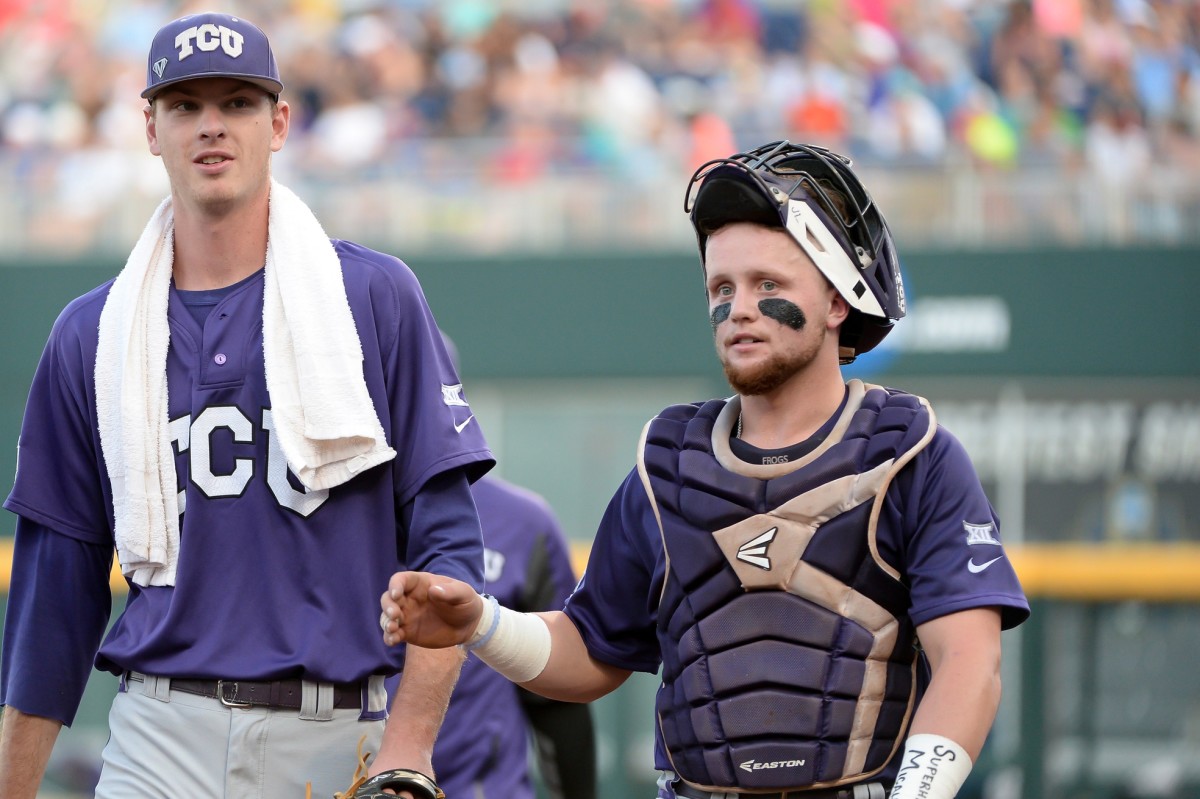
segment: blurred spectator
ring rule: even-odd
[[[1141,179],[1151,163],[1151,140],[1142,122],[1139,109],[1131,102],[1107,98],[1095,104],[1085,134],[1087,163],[1102,182],[1114,189],[1126,189]]]
[[[277,56],[290,81],[284,95],[293,106],[292,153],[285,165],[294,180],[406,176],[419,149],[437,142],[468,142],[477,165],[470,179],[528,186],[555,176],[589,173],[601,179],[649,181],[687,171],[711,153],[737,150],[737,142],[789,137],[836,147],[869,165],[935,168],[973,163],[989,169],[1092,170],[1106,182],[1132,169],[1109,161],[1117,150],[1142,162],[1179,156],[1190,171],[1200,131],[1200,2],[1185,0],[832,0],[799,4],[782,0],[542,0],[538,2],[395,0],[245,0],[232,6],[278,29]],[[137,169],[129,186],[116,166],[145,156],[144,134],[137,125],[112,125],[143,84],[145,31],[204,3],[130,0],[100,4],[69,0],[11,0],[0,5],[0,169],[20,196],[62,197],[68,214],[80,218],[79,246],[129,192],[153,191],[159,183]]]

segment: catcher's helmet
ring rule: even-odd
[[[851,307],[851,314],[841,328],[839,345],[842,364],[875,347],[907,311],[895,244],[882,214],[850,167],[852,160],[821,147],[790,143],[786,139],[701,165],[692,176],[685,199],[685,208],[696,231],[702,264],[708,236],[725,225],[736,222],[750,222],[786,230]]]

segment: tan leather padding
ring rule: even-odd
[[[841,779],[805,786],[809,789],[831,787],[877,775],[885,766],[863,772],[886,689],[888,663],[895,650],[900,622],[882,606],[801,559],[819,527],[833,517],[873,500],[867,533],[869,549],[876,564],[896,580],[900,572],[880,557],[876,543],[876,530],[886,491],[892,480],[931,440],[938,426],[927,400],[917,397],[929,414],[929,427],[916,445],[897,459],[887,460],[866,473],[842,477],[791,499],[769,513],[755,515],[711,534],[746,590],[782,590],[809,601],[861,626],[873,636],[872,648],[867,657],[863,684],[857,701],[847,756]],[[781,477],[809,464],[841,440],[867,391],[879,387],[849,380],[847,402],[829,437],[816,449],[797,461],[773,465],[752,465],[734,456],[728,442],[740,412],[740,397],[732,397],[717,415],[712,432],[713,455],[723,468],[735,473],[759,479]],[[637,468],[663,537],[661,513],[643,460],[648,423],[639,442]],[[737,556],[741,547],[774,528],[775,534],[761,552],[742,553],[753,559],[764,556],[769,562],[768,568]],[[906,727],[913,711],[916,691],[916,661],[914,657],[910,693],[902,727]],[[892,759],[902,742],[898,737],[884,765]],[[670,575],[670,563],[664,535],[663,542],[667,559],[666,574]],[[696,786],[708,790],[722,790],[714,786]]]
[[[666,545],[665,532],[663,528],[660,508],[650,480],[645,461],[646,442],[650,428],[654,420],[652,419],[645,424],[640,435],[637,450],[636,466],[639,477],[650,503],[657,524],[665,562],[664,578],[659,597],[660,603],[668,582],[667,578],[670,573],[670,554],[669,549]]]
[[[745,590],[778,589],[805,599],[861,626],[873,636],[873,643],[865,665],[864,681],[855,707],[855,715],[843,777],[857,777],[862,775],[886,688],[887,664],[895,648],[899,622],[881,606],[829,575],[802,561],[803,554],[821,524],[833,517],[874,499],[893,474],[891,459],[860,475],[850,475],[817,487],[788,501],[771,513],[755,515],[712,534]],[[739,556],[739,549],[771,529],[777,531],[765,548],[765,556],[771,567],[766,569]]]
[[[712,534],[715,540],[746,590],[771,588],[788,591],[793,579],[793,570],[819,527],[828,520],[873,499],[891,467],[890,460],[863,474],[849,475],[819,486],[786,502],[770,513],[754,515]],[[766,569],[738,557],[739,548],[773,528],[778,531],[766,548],[771,567]]]
[[[740,475],[765,480],[788,474],[813,462],[842,439],[866,393],[866,386],[859,379],[851,379],[847,384],[847,397],[843,410],[826,439],[812,451],[794,461],[770,465],[750,464],[733,454],[730,444],[730,438],[741,412],[741,396],[735,395],[728,400],[715,419],[711,439],[712,451],[715,458],[723,468]]]
[[[928,427],[916,444],[894,461],[890,471],[881,487],[881,491],[885,493],[893,478],[921,451],[930,443],[937,430],[937,421],[933,410],[926,398],[915,396],[928,414]],[[900,571],[880,557],[877,544],[877,530],[879,518],[883,505],[881,492],[880,499],[873,507],[868,526],[868,542],[871,554],[875,562],[887,573],[897,580],[901,579]]]
[[[895,649],[900,622],[885,609],[864,595],[841,583],[831,576],[806,563],[800,563],[787,590],[860,625],[873,635],[873,643],[866,660],[864,678],[857,702],[843,775],[848,778],[862,776],[885,694],[888,662]],[[911,713],[916,684],[914,680],[906,716]]]

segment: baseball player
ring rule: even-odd
[[[473,656],[465,662],[434,749],[433,765],[446,796],[479,799],[532,799],[536,796],[530,772],[530,735],[548,799],[594,799],[596,792],[595,735],[589,705],[550,700],[519,688]],[[549,504],[538,494],[489,474],[471,486],[480,519],[484,541],[484,581],[487,591],[511,608],[529,612],[561,608],[576,583],[567,539]],[[458,370],[457,346],[443,333],[443,341]]]
[[[586,573],[561,613],[518,613],[456,581],[426,574],[398,573],[381,599],[384,640],[439,647],[462,642],[490,666],[530,690],[559,699],[589,701],[616,689],[632,671],[662,672],[656,705],[658,798],[715,799],[737,795],[818,799],[949,799],[959,791],[982,747],[998,707],[1001,631],[1025,620],[1029,607],[1001,543],[997,519],[963,448],[919,396],[842,378],[840,366],[875,346],[906,311],[895,246],[883,217],[845,158],[827,150],[784,141],[707,163],[691,179],[685,204],[697,234],[716,352],[735,394],[730,398],[668,408],[647,424],[638,447],[636,467],[614,495],[598,529]]]
[[[302,201],[270,178],[271,157],[287,140],[290,112],[269,42],[261,30],[243,18],[206,12],[174,20],[158,31],[150,47],[144,125],[150,151],[161,157],[172,187],[118,277],[70,303],[55,322],[35,376],[21,432],[17,480],[4,506],[18,515],[0,684],[5,709],[0,747],[0,797],[33,799],[60,726],[73,721],[91,666],[120,676],[96,796],[105,799],[169,796],[293,799],[331,796],[351,780],[360,746],[371,755],[369,790],[390,786],[409,799],[438,797],[430,753],[462,661],[459,652],[388,648],[378,638],[376,598],[396,568],[423,570],[482,586],[482,535],[469,486],[494,464],[416,278],[401,261],[350,242],[329,239]],[[108,581],[115,547],[129,589],[125,608],[105,636],[112,601]],[[402,674],[389,719],[385,679]]]
[[[596,796],[595,749],[593,725],[589,705],[549,700],[519,688],[478,659],[470,656],[464,665],[434,749],[433,764],[440,786],[448,796],[481,799],[534,799],[536,795],[530,772],[530,749],[526,729],[532,736],[543,785],[550,799],[592,799]],[[511,608],[529,612],[561,608],[576,582],[569,558],[566,538],[545,500],[528,490],[488,474],[472,486],[484,537],[484,579],[486,590]]]

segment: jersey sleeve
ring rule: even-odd
[[[397,533],[405,566],[455,577],[478,587],[482,581],[482,538],[476,509],[467,486],[488,471],[495,463],[415,274],[399,259],[341,240],[334,245],[342,260],[346,289],[364,353],[364,377],[389,443],[397,453],[389,465],[395,502],[403,517]],[[460,491],[455,474],[466,478]]]
[[[26,713],[55,719],[69,726],[74,719],[111,612],[111,594],[108,583],[113,554],[113,547],[80,540],[21,517],[17,524],[9,592],[3,630],[3,651],[0,660],[0,704],[10,705]],[[43,579],[52,573],[54,580]]]
[[[902,488],[907,496],[901,528],[909,531],[904,540],[904,570],[910,585],[911,602],[910,615],[915,625],[955,612],[980,607],[995,607],[1001,611],[1003,629],[1019,625],[1029,614],[1028,603],[1001,541],[999,522],[965,449],[954,436],[940,426],[928,447],[919,454]]]
[[[393,447],[397,450],[396,494],[404,502],[433,474],[462,467],[472,483],[495,465],[479,422],[469,404],[467,391],[444,344],[441,333],[415,276],[405,267],[400,274],[399,313],[395,342],[383,354],[387,378]]]
[[[482,589],[483,579],[481,526],[465,471],[459,468],[439,473],[426,482],[413,498],[401,508],[403,561],[409,569],[445,575],[471,584],[477,591]]]
[[[102,458],[93,402],[95,334],[86,331],[98,317],[85,296],[63,310],[53,328],[33,378],[19,437],[16,479],[4,507],[63,534],[94,543],[112,545],[111,491]]]
[[[584,575],[563,609],[578,628],[588,650],[595,659],[625,669],[655,673],[661,662],[660,647],[656,635],[657,607],[665,572],[660,533],[650,503],[635,469],[627,477],[611,500],[599,526]]]

